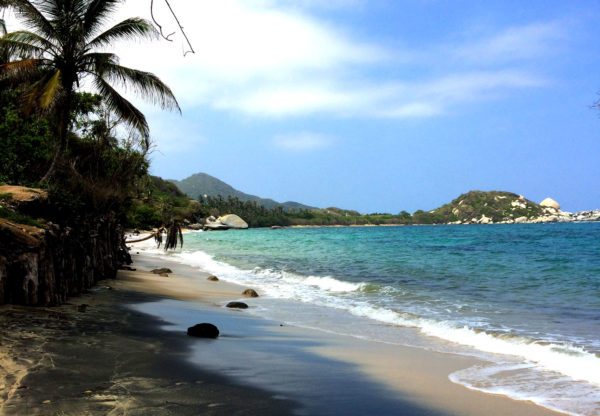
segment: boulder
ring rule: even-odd
[[[187,228],[193,230],[197,231],[198,230],[202,230],[203,226],[203,225],[198,223],[195,223],[187,225]]]
[[[560,204],[556,201],[549,197],[540,202],[540,206],[545,207],[552,208],[556,210],[560,210]]]
[[[233,229],[247,229],[248,225],[243,219],[238,216],[234,214],[228,214],[220,217],[216,221]]]
[[[230,302],[225,306],[228,308],[247,309],[248,307],[248,305],[246,303],[242,302]]]
[[[217,282],[215,281],[219,281],[218,277],[213,275],[210,276],[209,277],[208,275],[207,280]]]
[[[247,297],[259,297],[258,293],[253,289],[247,289],[243,291],[242,294],[243,295]]]
[[[203,229],[203,230],[207,231],[222,230],[226,230],[230,229],[230,227],[217,221],[213,222],[208,222],[204,224]]]
[[[493,222],[492,218],[487,217],[484,215],[482,215],[481,219],[479,221],[480,224],[489,224],[493,223]]]
[[[152,273],[161,275],[164,274],[173,273],[171,269],[167,268],[160,268],[158,269],[154,269],[150,272]]]
[[[214,325],[209,323],[200,323],[188,328],[187,331],[187,335],[189,336],[203,338],[210,338],[214,339],[218,337],[220,332],[218,328]]]

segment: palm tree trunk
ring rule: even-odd
[[[67,89],[68,85],[64,87],[66,93],[63,102],[59,104],[59,109],[56,122],[57,128],[58,144],[50,166],[47,172],[41,179],[41,183],[47,183],[51,178],[56,168],[57,163],[65,150],[67,146],[67,140],[69,129],[68,129],[70,122],[71,110],[73,99],[72,83],[70,89]]]

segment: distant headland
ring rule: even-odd
[[[180,181],[170,180],[181,192],[200,204],[198,215],[189,221],[196,222],[211,216],[216,217],[227,214],[237,214],[249,223],[249,227],[281,226],[340,225],[414,225],[437,224],[495,224],[600,221],[600,210],[581,211],[574,213],[562,211],[559,203],[550,197],[537,203],[515,193],[500,191],[470,191],[459,196],[450,202],[430,211],[417,210],[413,214],[403,210],[398,213],[380,213],[362,214],[357,211],[334,207],[317,208],[296,202],[280,202],[245,193],[218,179],[205,173],[198,173]]]

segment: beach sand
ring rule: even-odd
[[[8,415],[154,415],[221,414],[276,415],[293,414],[462,415],[552,415],[556,413],[530,403],[473,391],[449,381],[449,373],[478,363],[471,358],[376,342],[287,325],[254,316],[248,311],[231,310],[223,307],[229,300],[240,300],[243,287],[221,281],[210,282],[204,272],[157,257],[134,254],[136,271],[121,271],[117,280],[104,282],[87,295],[72,299],[70,304],[55,308],[28,308],[5,306],[0,308],[0,321],[4,330],[0,338],[0,413]],[[187,338],[185,327],[200,322],[213,322],[221,329],[221,336],[216,341]],[[175,272],[166,277],[147,272],[158,267],[169,267]]]

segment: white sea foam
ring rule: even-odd
[[[500,355],[494,366],[465,369],[452,374],[450,378],[454,382],[462,384],[469,388],[497,394],[503,394],[519,400],[530,400],[547,407],[571,414],[587,415],[598,414],[600,407],[600,358],[578,347],[566,344],[537,342],[531,339],[502,333],[492,333],[474,329],[457,322],[441,321],[372,304],[361,291],[367,284],[342,281],[330,276],[303,276],[285,271],[256,268],[252,270],[243,270],[218,260],[203,251],[177,253],[169,256],[173,260],[192,266],[201,268],[217,275],[224,280],[246,285],[251,285],[267,296],[280,299],[288,299],[340,310],[345,310],[355,316],[404,327],[416,328],[423,334],[480,351]],[[147,248],[145,251],[156,254],[163,252]]]

